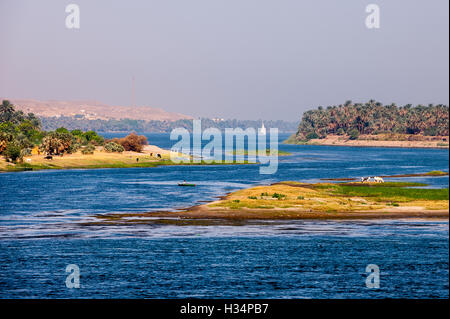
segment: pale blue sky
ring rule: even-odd
[[[280,119],[297,121],[304,110],[320,105],[340,104],[346,100],[363,101],[373,98],[384,103],[449,103],[449,0],[413,1],[265,0],[151,0],[142,1],[78,0],[63,1],[0,0],[0,96],[12,98],[59,99],[73,100],[78,99],[98,100],[113,105],[130,105],[131,75],[136,77],[136,103],[197,116],[249,119]],[[81,29],[71,30],[65,28],[65,6],[70,3],[79,4],[81,12]],[[381,11],[381,28],[376,30],[365,28],[365,6],[370,3],[379,4]]]

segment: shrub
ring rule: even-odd
[[[233,200],[234,203],[240,203],[240,200]]]
[[[86,146],[81,150],[81,153],[85,155],[89,155],[93,154],[95,150],[95,146],[94,146],[91,144],[90,144]]]
[[[9,142],[4,151],[4,155],[7,161],[9,161],[16,162],[17,160],[22,158],[21,155],[21,150],[20,146],[16,143],[15,142],[11,142],[10,144]]]
[[[313,132],[310,132],[312,133],[308,133],[306,136],[307,141],[308,140],[312,139],[316,139],[320,137],[319,136],[317,133]]]
[[[86,132],[82,135],[85,140],[89,143],[93,144],[94,145],[103,145],[104,141],[104,138],[96,133],[96,132],[91,130]]]
[[[57,133],[70,134],[70,133],[66,128],[62,127],[58,128],[54,131]]]
[[[114,142],[119,144],[123,146],[123,147],[126,151],[130,151],[141,152],[143,148],[143,145],[147,145],[148,143],[147,139],[146,137],[142,135],[138,136],[137,134],[133,133],[132,133],[127,136],[123,138],[119,139],[114,139],[110,142]]]
[[[439,134],[437,134],[438,130],[437,127],[430,127],[425,129],[423,134],[427,136],[435,136]]]
[[[113,142],[109,142],[104,145],[104,150],[107,152],[115,152],[122,153],[124,151],[124,147],[121,145],[117,143]]]
[[[82,146],[81,144],[77,143],[73,143],[69,148],[68,153],[74,153],[79,150]]]
[[[288,197],[286,195],[278,193],[274,193],[272,196],[272,198],[277,198],[279,200],[284,199],[282,198]]]
[[[302,200],[304,199],[304,196],[301,196],[301,195],[296,198]]]
[[[351,130],[350,130],[349,134],[349,138],[350,140],[354,140],[358,139],[359,135],[359,131],[355,128]]]
[[[31,148],[23,148],[25,149],[21,149],[21,155],[20,157],[28,156],[32,155],[32,152]]]
[[[257,197],[255,196],[248,196],[248,199],[257,199]]]
[[[72,134],[68,133],[63,133],[53,132],[45,136],[40,147],[41,150],[49,155],[56,155],[63,154],[70,151],[71,146],[73,142]]]

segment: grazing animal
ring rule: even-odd
[[[51,160],[54,158],[50,155],[48,155],[44,157],[44,159]]]
[[[366,182],[370,182],[371,181],[371,177],[361,177],[361,181],[362,183]]]
[[[162,158],[162,157],[160,153],[158,153],[157,156],[158,158]]]
[[[374,181],[378,183],[384,183],[384,182],[383,178],[376,176],[375,178],[374,176]]]

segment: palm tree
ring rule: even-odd
[[[7,100],[3,100],[1,105],[0,106],[0,122],[5,122],[12,121],[14,117],[15,110],[13,105]]]

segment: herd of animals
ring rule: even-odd
[[[361,181],[362,183],[367,182],[372,182],[372,180],[377,183],[384,183],[384,182],[383,178],[377,176],[373,177],[369,177],[371,176],[367,177],[361,177]]]

